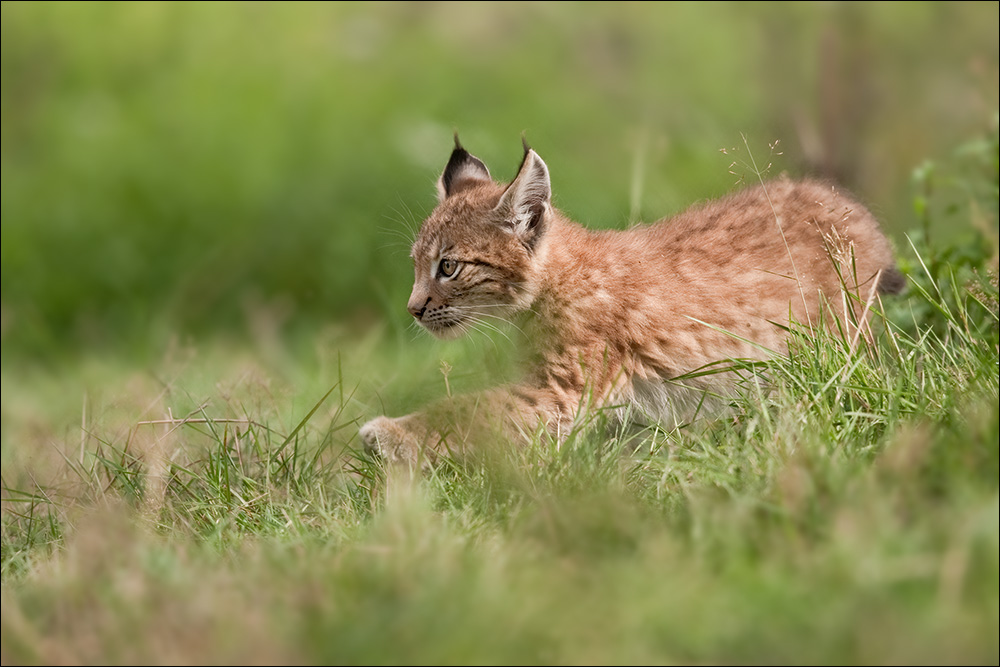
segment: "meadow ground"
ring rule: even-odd
[[[803,664],[1000,663],[1000,508],[997,279],[998,157],[997,3],[2,3],[2,227],[0,453],[0,660],[4,664],[540,664],[733,663]],[[404,309],[413,269],[407,258],[409,235],[428,207],[454,131],[504,179],[517,167],[522,130],[551,166],[557,206],[589,227],[619,227],[668,214],[768,172],[832,177],[871,206],[894,240],[907,292],[878,305],[886,315],[870,337],[794,330],[791,354],[764,365],[740,366],[745,389],[725,417],[670,431],[619,429],[598,411],[560,447],[540,437],[527,448],[500,444],[467,463],[448,461],[415,480],[358,453],[358,423],[514,377],[523,343],[516,328],[446,344],[418,335]]]

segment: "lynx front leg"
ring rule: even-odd
[[[428,467],[441,455],[463,456],[476,449],[499,441],[522,443],[540,426],[557,436],[572,419],[571,402],[555,395],[545,388],[520,386],[499,388],[491,391],[446,399],[432,404],[425,411],[397,418],[378,417],[361,426],[360,436],[367,451],[390,463],[403,463],[414,466]]]
[[[419,463],[423,466],[431,463],[423,454],[426,437],[426,429],[419,426],[419,419],[415,414],[406,417],[394,418],[379,416],[364,424],[361,428],[359,434],[367,452],[376,455],[388,463],[402,463],[414,467]]]
[[[359,433],[366,450],[389,464],[405,464],[412,468],[419,466],[425,469],[434,464],[440,455],[464,455],[472,435],[482,433],[481,423],[468,411],[469,403],[473,401],[472,396],[461,399],[448,399],[433,404],[423,411],[396,418],[384,416],[377,417],[362,426]]]

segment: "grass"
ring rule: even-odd
[[[355,453],[357,420],[379,411],[377,378],[403,383],[395,402],[415,401],[405,379],[436,372],[424,358],[400,363],[391,331],[341,345],[341,357],[282,357],[259,350],[244,358],[232,345],[180,351],[143,374],[105,359],[52,376],[4,371],[2,659],[6,663],[652,663],[994,663],[998,662],[1000,521],[998,498],[997,276],[927,256],[923,248],[909,262],[909,295],[889,304],[885,327],[873,341],[795,330],[792,353],[767,365],[768,390],[750,382],[728,418],[668,432],[615,433],[597,415],[559,448],[542,439],[526,449],[498,449],[474,464],[446,463],[420,479],[402,477]],[[66,383],[85,388],[83,406],[48,403]],[[469,344],[448,361],[458,369],[492,353]],[[370,378],[354,387],[345,378]]]
[[[1000,663],[998,445],[996,3],[733,3],[728,5],[615,3],[3,3],[2,7],[2,235],[0,451],[0,660],[3,664],[910,663]],[[461,393],[512,377],[517,331],[443,345],[413,335],[403,308],[412,272],[400,234],[424,214],[454,131],[503,178],[517,165],[523,131],[553,169],[559,207],[586,225],[609,227],[658,216],[720,193],[759,168],[731,148],[734,127],[746,128],[752,145],[779,137],[789,172],[834,175],[876,210],[899,243],[908,294],[885,302],[886,324],[872,341],[795,330],[792,354],[766,365],[767,389],[749,381],[728,416],[675,430],[616,431],[599,411],[560,447],[544,439],[464,464],[448,461],[418,480],[399,476],[357,453],[357,425],[376,414],[402,415],[447,392]],[[992,133],[916,170],[915,210],[905,172],[925,155],[938,155],[993,117]]]

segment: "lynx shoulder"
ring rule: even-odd
[[[859,202],[827,183],[778,179],[696,206],[670,219],[618,231],[591,231],[571,221],[552,205],[549,171],[544,161],[527,145],[516,177],[507,185],[493,180],[485,164],[457,143],[437,184],[438,205],[423,223],[411,251],[416,276],[407,308],[418,323],[438,338],[456,337],[486,321],[523,318],[537,359],[520,383],[431,405],[427,410],[398,418],[379,417],[362,426],[360,434],[365,447],[390,461],[425,464],[446,450],[453,452],[472,446],[480,432],[490,428],[515,439],[544,428],[557,438],[568,431],[584,409],[612,405],[632,406],[629,414],[670,427],[690,419],[707,395],[725,395],[733,379],[725,374],[696,375],[692,372],[724,359],[761,359],[787,351],[786,331],[791,322],[862,327],[878,294],[900,292],[905,281],[896,267],[890,245],[872,214]]]

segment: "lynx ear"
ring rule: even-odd
[[[439,203],[460,190],[478,183],[491,181],[491,177],[487,168],[482,161],[468,153],[461,145],[456,132],[455,137],[455,147],[443,173],[437,182],[437,190]]]
[[[502,196],[495,210],[500,213],[523,243],[531,250],[544,233],[546,224],[546,214],[551,206],[551,189],[548,169],[543,160],[525,142],[525,154],[517,175]]]

